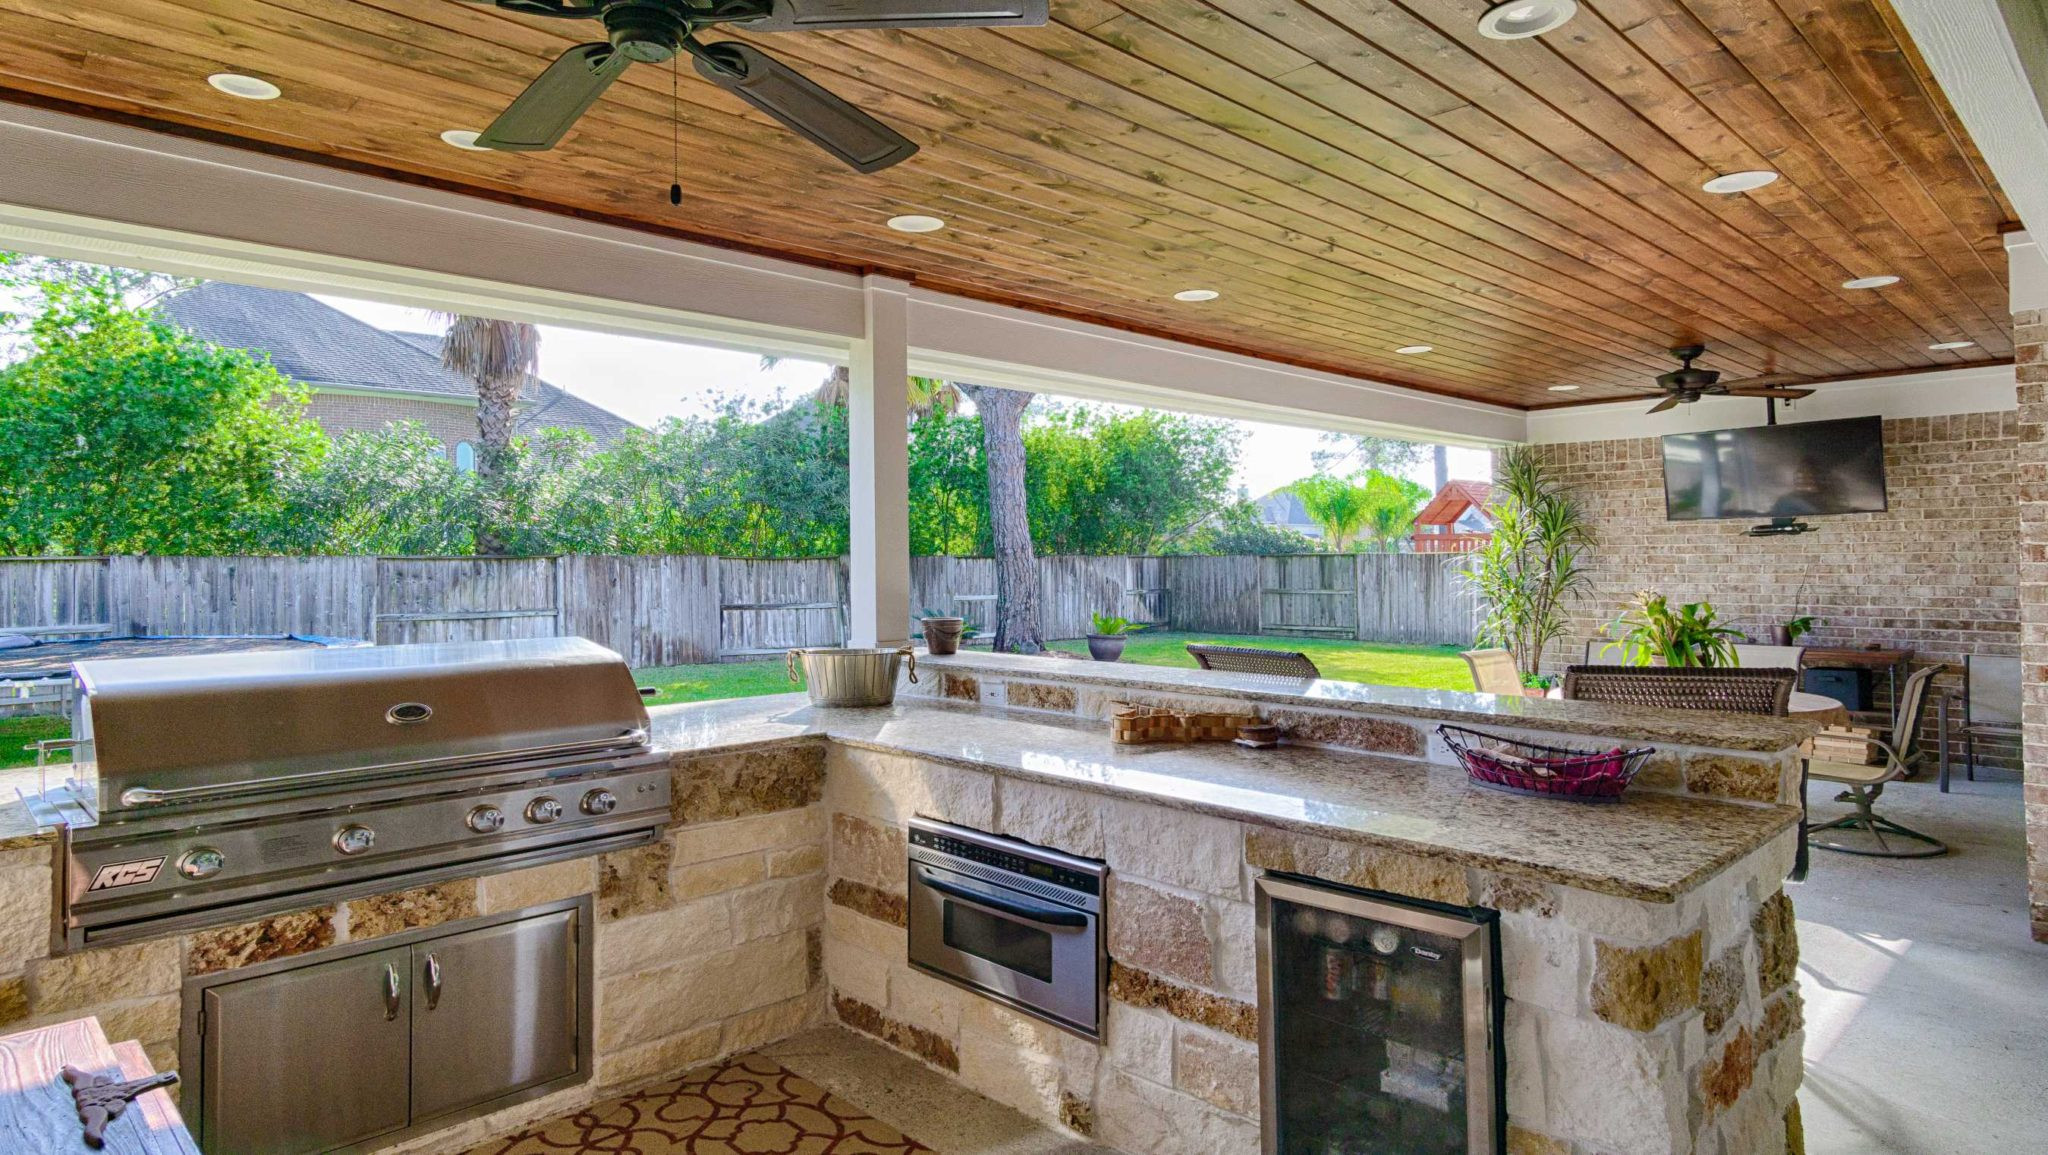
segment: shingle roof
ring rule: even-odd
[[[381,330],[302,293],[211,281],[173,295],[158,306],[164,319],[213,344],[265,353],[277,369],[302,384],[378,389],[468,399],[475,397],[474,384],[440,364],[440,335]],[[610,444],[635,426],[632,422],[543,381],[521,404],[514,428],[523,431],[549,426],[587,430],[600,444]]]
[[[1490,483],[1476,481],[1454,480],[1448,482],[1424,507],[1415,518],[1416,525],[1450,525],[1455,523],[1468,508],[1480,510],[1482,515],[1490,501],[1492,487]]]

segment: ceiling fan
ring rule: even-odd
[[[1815,391],[1810,388],[1787,388],[1788,384],[1803,379],[1793,374],[1770,374],[1723,383],[1718,371],[1695,368],[1691,362],[1707,353],[1704,345],[1672,347],[1669,352],[1681,361],[1681,368],[1659,375],[1655,381],[1668,394],[1647,412],[1651,414],[1663,412],[1682,404],[1690,404],[1707,395],[1723,395],[1793,400],[1809,396]]]
[[[861,172],[870,173],[905,160],[917,151],[915,143],[747,42],[699,42],[695,35],[705,28],[726,24],[752,32],[970,26],[1037,26],[1047,23],[1048,0],[470,0],[524,15],[600,21],[607,38],[567,49],[475,141],[479,147],[509,151],[537,151],[552,148],[632,62],[661,63],[688,53],[699,73]]]

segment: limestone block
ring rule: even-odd
[[[1046,683],[1014,681],[1005,686],[1005,702],[1009,707],[1073,713],[1077,706],[1077,694],[1073,687]]]
[[[1101,813],[1105,801],[1100,796],[1083,791],[1007,778],[998,780],[998,832],[1031,843],[1084,857],[1103,858],[1107,853]]]
[[[1258,1011],[1255,1004],[1179,985],[1159,976],[1112,960],[1108,994],[1110,998],[1136,1007],[1161,1009],[1175,1017],[1226,1032],[1249,1041],[1258,1038]]]
[[[633,916],[667,908],[677,899],[671,890],[672,845],[665,841],[658,841],[645,846],[600,856],[598,867],[597,913],[600,921]]]
[[[1163,1085],[1172,1085],[1174,1019],[1162,1012],[1138,1009],[1117,1001],[1109,1001],[1104,1035],[1108,1061],[1111,1066],[1143,1079]]]
[[[1638,1031],[1650,1031],[1671,1017],[1699,1006],[1703,965],[1702,933],[1696,930],[1652,947],[1630,947],[1597,940],[1595,944],[1594,974],[1590,994],[1590,1007],[1599,1018]]]
[[[28,1015],[29,1007],[26,975],[12,975],[0,980],[0,1029],[23,1019]]]
[[[49,890],[49,873],[55,860],[56,841],[54,835],[39,838],[27,845],[15,846],[6,846],[7,840],[0,840],[0,859],[0,874],[20,870],[40,870],[44,872],[45,890]]]
[[[822,991],[812,991],[798,997],[751,1010],[725,1020],[718,1050],[723,1054],[732,1054],[751,1050],[788,1037],[823,1022],[825,1003]]]
[[[820,873],[771,881],[733,893],[730,897],[734,941],[743,943],[818,925],[822,922],[825,893],[824,875]]]
[[[687,960],[674,965],[617,977],[599,983],[598,1045],[601,1050],[615,1050],[675,1034],[740,1012],[801,996],[809,985],[805,934],[798,932]]]
[[[1758,954],[1758,971],[1760,992],[1767,996],[1797,979],[1798,950],[1797,931],[1791,900],[1780,890],[1768,898],[1758,908],[1752,922]]]
[[[1559,888],[1533,880],[1478,871],[1472,885],[1479,898],[1479,904],[1505,914],[1515,913],[1547,918],[1556,915],[1558,903],[1556,892]]]
[[[884,825],[849,813],[833,813],[830,820],[830,866],[834,875],[896,894],[904,893],[907,879],[905,828],[900,825]]]
[[[403,931],[477,916],[477,884],[474,878],[430,885],[399,893],[349,900],[344,906],[348,938],[353,942]]]
[[[889,959],[849,944],[828,940],[825,961],[827,982],[834,991],[851,997],[876,1008],[885,1008],[889,1001],[889,979],[893,969]]]
[[[783,878],[823,871],[826,865],[826,852],[822,846],[807,846],[795,848],[771,851],[766,855],[766,869],[769,878]]]
[[[1503,1033],[1506,1073],[1505,1097],[1511,1121],[1538,1133],[1548,1131],[1548,1070],[1544,1063],[1541,1031],[1543,1011],[1511,996],[1507,1000]]]
[[[1776,802],[1779,796],[1781,771],[1779,762],[1716,752],[1693,752],[1685,757],[1684,772],[1687,791],[1692,794],[1759,802]]]
[[[875,887],[845,879],[833,879],[828,890],[828,899],[835,906],[856,912],[869,919],[899,927],[907,927],[907,901],[903,895],[884,891]]]
[[[161,939],[128,945],[85,950],[33,962],[28,969],[29,1008],[37,1016],[90,1010],[100,1003],[177,993],[181,982],[181,950],[176,939]]]
[[[229,927],[210,929],[192,934],[187,943],[185,967],[187,976],[201,975],[303,953],[333,945],[337,937],[335,905],[326,905],[312,910],[287,913]]]
[[[765,853],[754,852],[676,867],[668,877],[669,896],[676,901],[685,901],[737,891],[764,881],[767,876],[767,858]]]
[[[1258,1050],[1255,1044],[1183,1024],[1175,1029],[1174,1086],[1215,1106],[1236,1114],[1254,1118],[1258,1117],[1260,1087]]]
[[[1738,942],[1722,951],[1707,968],[1702,978],[1700,1000],[1704,1031],[1709,1035],[1718,1035],[1740,1006],[1747,989],[1748,975],[1742,947]]]
[[[1604,940],[1642,945],[1668,940],[1690,925],[1681,918],[1680,904],[1648,902],[1614,895],[1562,886],[1556,891],[1559,918]]]
[[[1533,1131],[1510,1121],[1507,1131],[1506,1144],[1507,1155],[1573,1155],[1570,1144],[1565,1141]]]
[[[1063,1081],[1058,1054],[1018,1048],[1007,1038],[964,1029],[959,1042],[959,1081],[982,1095],[1038,1119],[1058,1119]]]
[[[1223,1111],[1183,1093],[1138,1079],[1114,1069],[1104,1073],[1096,1100],[1096,1138],[1128,1155],[1252,1155],[1260,1150],[1259,1126],[1250,1120]]]
[[[180,996],[174,993],[150,997],[100,1002],[90,1006],[89,1012],[100,1020],[104,1032],[110,1041],[137,1040],[148,1050],[166,1048],[175,1055],[180,1031]],[[41,1014],[13,1029],[24,1030],[76,1019],[82,1012],[76,1008],[52,1013]]]
[[[1630,790],[1646,790],[1675,793],[1683,790],[1684,784],[1680,756],[1674,751],[1660,750],[1650,756],[1629,785]]]
[[[801,744],[719,755],[680,756],[674,760],[671,778],[673,821],[679,826],[727,820],[807,806],[821,799],[826,755],[821,745]]]
[[[673,848],[673,863],[678,866],[726,858],[742,854],[823,844],[824,835],[824,807],[813,806],[674,830],[668,840]]]
[[[715,1023],[637,1045],[601,1052],[596,1057],[596,1085],[609,1093],[673,1077],[722,1053],[722,1033],[720,1024]]]
[[[676,963],[686,959],[720,954],[735,943],[729,902],[722,896],[687,903],[664,911],[623,919],[600,925],[594,946],[596,973],[600,976],[623,975]]]
[[[887,986],[887,1008],[891,1016],[947,1037],[959,1037],[963,1002],[976,997],[949,984],[904,966],[890,968]]]
[[[1542,1132],[1570,1136],[1578,1142],[1618,1155],[1634,1155],[1688,1150],[1691,1131],[1687,1117],[1687,1097],[1672,1032],[1647,1034],[1523,1006],[1521,1013],[1533,1018],[1546,1096]],[[1516,1055],[1511,1049],[1508,1066],[1514,1071]]]
[[[936,1067],[957,1074],[961,1065],[958,1049],[952,1041],[927,1030],[892,1019],[876,1007],[844,995],[834,995],[831,1007],[836,1018],[847,1026],[877,1038]]]
[[[994,775],[917,759],[836,745],[829,751],[826,800],[834,812],[857,814],[889,826],[901,827],[911,816],[921,815],[986,831],[994,826]]]
[[[20,864],[0,868],[0,974],[16,971],[48,953],[52,923],[53,884],[49,864],[49,848],[29,848],[7,853],[7,861],[16,861]]]
[[[1118,962],[1202,986],[1215,985],[1215,949],[1207,924],[1204,902],[1194,897],[1172,893],[1115,873],[1110,876],[1108,934],[1108,951]]]
[[[872,953],[895,964],[907,962],[907,933],[901,926],[871,918],[840,905],[826,907],[824,924],[828,943],[843,943]]]
[[[1215,934],[1217,957],[1217,985],[1227,992],[1252,1001],[1257,997],[1257,950],[1256,907],[1251,903],[1212,898],[1209,902]]]
[[[1356,843],[1340,841],[1249,824],[1245,828],[1245,858],[1254,866],[1455,905],[1468,905],[1473,897],[1465,868],[1446,861],[1424,858]]]
[[[1578,1014],[1582,1009],[1587,982],[1591,936],[1559,920],[1516,914],[1503,914],[1499,923],[1504,988],[1520,1001],[1565,1014]]]
[[[1117,799],[1105,799],[1101,811],[1107,858],[1113,870],[1181,887],[1234,898],[1242,896],[1243,828],[1236,822],[1187,811]]]
[[[1414,758],[1423,758],[1427,752],[1421,731],[1406,722],[1371,717],[1348,712],[1304,710],[1268,707],[1261,711],[1266,721],[1285,729],[1289,743],[1321,745]]]
[[[1700,1090],[1703,1101],[1710,1115],[1730,1107],[1750,1086],[1755,1074],[1757,1055],[1754,1035],[1745,1027],[1738,1030],[1700,1070]]]
[[[597,858],[587,857],[483,877],[478,880],[478,909],[480,914],[491,914],[516,910],[594,892],[597,888]]]
[[[941,697],[952,700],[968,702],[979,702],[982,698],[982,689],[979,679],[974,675],[950,671],[940,673],[939,682],[939,693]]]

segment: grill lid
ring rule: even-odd
[[[519,751],[533,757],[601,756],[606,750],[644,748],[648,717],[622,657],[584,638],[551,638],[80,662],[74,668],[78,689],[77,736],[91,743],[80,755],[97,761],[101,815],[109,819],[127,811],[202,804],[222,795],[275,790],[308,791],[376,775],[438,772],[505,758]]]

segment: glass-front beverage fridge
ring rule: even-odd
[[[1504,1142],[1505,1120],[1497,920],[1492,911],[1456,909],[1270,874],[1257,887],[1264,1150],[1274,1155],[1497,1155]]]

